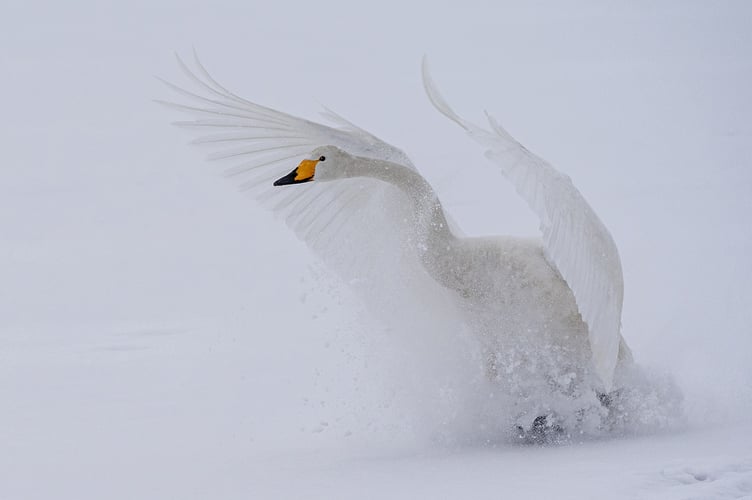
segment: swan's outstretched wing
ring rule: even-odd
[[[490,132],[464,120],[452,110],[438,91],[430,76],[425,59],[423,61],[423,76],[426,92],[433,105],[443,114],[464,128],[472,138],[487,148],[486,156],[501,166],[503,174],[513,183],[517,191],[539,217],[547,259],[557,268],[572,290],[582,317],[589,327],[589,338],[595,367],[606,388],[610,389],[622,339],[620,334],[623,293],[623,278],[618,250],[609,232],[590,206],[566,175],[559,172],[546,162],[526,149],[489,116]],[[624,345],[625,355],[628,356],[628,349]]]
[[[322,114],[336,124],[339,128],[330,127],[262,106],[242,98],[229,91],[212,78],[196,56],[194,72],[176,55],[179,66],[195,88],[193,92],[163,80],[166,85],[193,104],[156,100],[162,104],[192,115],[193,120],[174,122],[178,126],[199,130],[202,134],[194,143],[214,145],[216,151],[209,155],[210,160],[230,159],[244,162],[226,173],[231,177],[263,172],[270,173],[272,177],[281,171],[273,167],[286,166],[321,145],[335,145],[355,155],[387,160],[414,168],[405,153],[355,125],[329,110]],[[242,187],[253,187],[251,182]]]
[[[273,187],[273,181],[291,171],[302,158],[319,146],[334,145],[355,155],[390,161],[414,168],[404,153],[330,111],[325,114],[334,124],[332,128],[256,104],[233,94],[214,80],[196,58],[193,71],[178,58],[178,63],[188,79],[193,91],[165,82],[179,96],[178,102],[158,102],[189,115],[192,119],[175,123],[198,133],[195,142],[211,149],[209,159],[226,164],[225,173],[261,203],[283,218],[287,224],[314,252],[320,259],[366,297],[369,305],[388,300],[409,300],[410,296],[420,297],[411,286],[425,278],[417,275],[424,272],[419,262],[408,261],[412,256],[400,248],[407,243],[407,235],[400,231],[401,221],[409,219],[410,207],[403,193],[390,184],[363,177],[328,183],[313,182],[295,186]],[[376,283],[391,283],[394,292],[386,295]]]

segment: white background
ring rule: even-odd
[[[752,223],[752,10],[746,2],[604,2],[540,3],[464,2],[449,6],[394,3],[296,2],[28,2],[5,0],[0,10],[0,88],[2,92],[0,187],[0,499],[59,498],[736,498],[752,493],[752,363],[752,291]],[[320,102],[407,152],[467,234],[535,234],[537,221],[476,146],[429,106],[420,82],[419,59],[428,53],[437,83],[458,112],[479,122],[485,108],[528,147],[568,173],[610,229],[620,249],[625,274],[624,333],[640,363],[672,374],[684,393],[688,426],[660,436],[637,436],[556,448],[525,448],[476,443],[464,434],[437,441],[444,416],[423,399],[420,411],[400,398],[401,381],[388,369],[401,346],[280,222],[226,184],[199,150],[184,146],[190,136],[168,124],[180,117],[150,101],[172,96],[152,75],[182,81],[172,51],[189,56],[194,45],[213,76],[245,98],[314,119]],[[431,363],[429,348],[415,364]]]

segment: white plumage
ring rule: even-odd
[[[612,389],[617,361],[632,359],[620,332],[623,284],[619,253],[607,229],[568,178],[518,143],[489,115],[487,130],[458,117],[438,92],[423,61],[423,78],[426,92],[434,106],[486,149],[486,156],[498,165],[539,218],[543,241],[512,238],[462,238],[445,215],[432,189],[401,151],[328,110],[324,115],[334,123],[332,127],[299,118],[244,100],[218,84],[197,60],[195,74],[178,58],[180,66],[198,90],[194,93],[164,82],[195,104],[162,103],[192,115],[194,119],[176,124],[202,132],[195,142],[215,147],[210,159],[234,162],[225,173],[282,217],[328,266],[368,294],[370,281],[390,279],[406,295],[417,282],[430,283],[449,302],[455,304],[467,325],[481,340],[489,377],[525,379],[514,391],[537,384],[552,386],[554,392],[580,398],[584,392],[606,392]],[[325,155],[326,161],[317,163],[313,182],[295,186],[272,187],[272,182],[304,159],[314,162]]]

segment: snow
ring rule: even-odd
[[[4,94],[0,199],[0,499],[73,498],[747,498],[752,496],[752,401],[750,276],[752,189],[749,118],[752,114],[751,11],[746,3],[663,2],[536,4],[465,2],[460,7],[412,6],[386,2],[358,5],[332,1],[305,4],[143,2],[105,6],[94,2],[40,3],[10,1],[0,17],[0,59]],[[416,331],[422,318],[385,325],[372,318],[347,285],[332,277],[280,222],[234,191],[169,122],[175,116],[150,102],[168,91],[150,76],[176,76],[172,50],[188,53],[194,44],[216,78],[240,94],[284,111],[315,118],[317,100],[407,152],[467,234],[531,234],[538,222],[480,151],[429,105],[420,84],[420,56],[430,54],[434,77],[459,113],[480,121],[486,108],[521,142],[571,177],[614,236],[622,258],[625,280],[624,333],[639,363],[671,375],[683,392],[686,423],[659,434],[623,436],[556,447],[525,447],[490,438],[482,427],[493,422],[478,417],[447,342]]]

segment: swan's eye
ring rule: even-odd
[[[319,161],[323,162],[324,160],[325,162],[326,158],[325,156],[321,156],[319,159]]]

